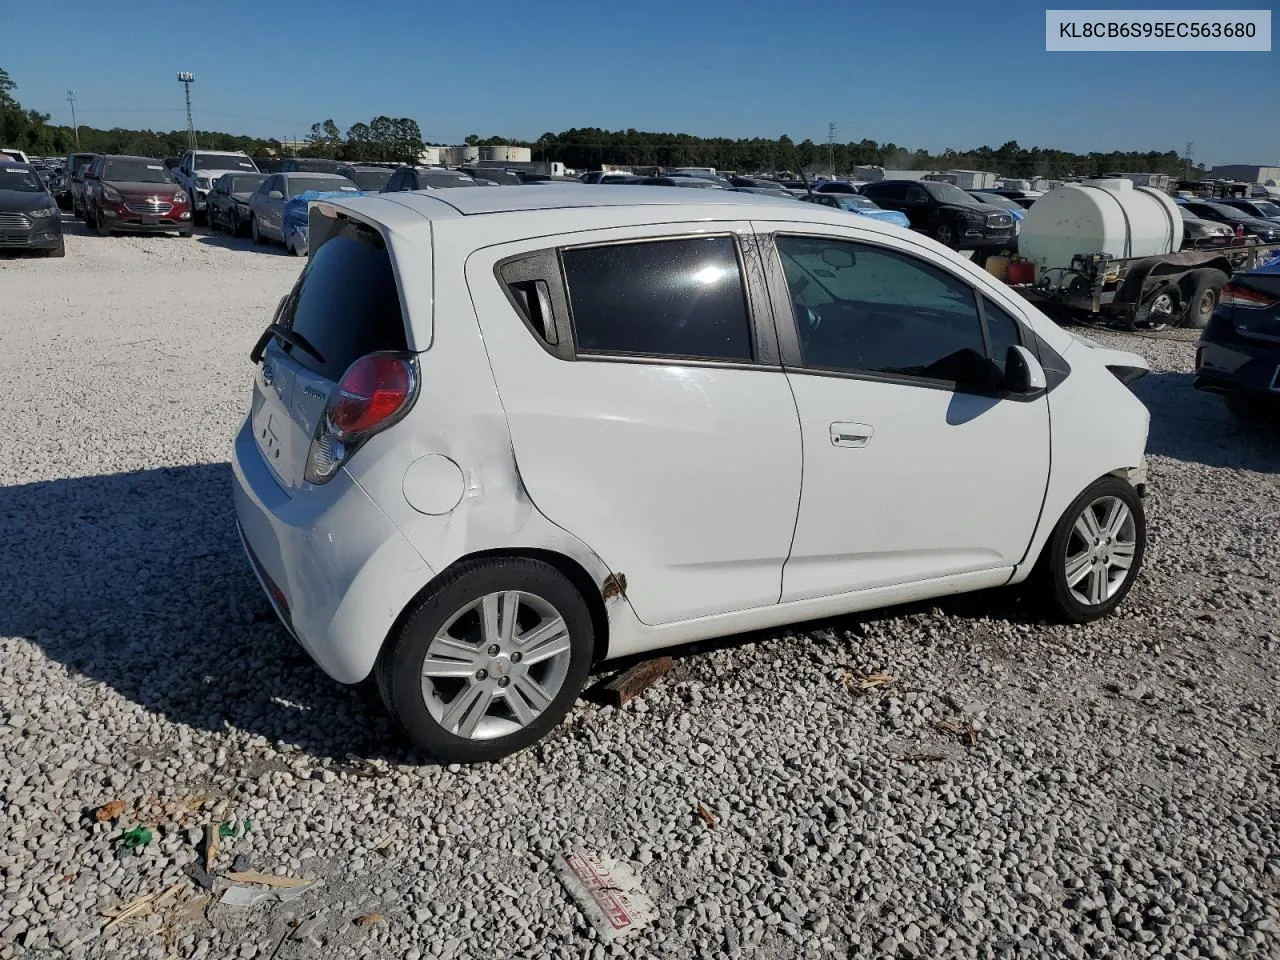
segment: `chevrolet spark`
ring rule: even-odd
[[[1110,614],[1132,587],[1143,559],[1146,410],[1126,386],[1147,371],[1141,358],[1072,337],[990,276],[932,240],[828,209],[728,191],[535,186],[323,200],[311,206],[311,259],[255,347],[251,410],[234,443],[234,496],[239,529],[250,562],[285,627],[334,680],[354,684],[374,675],[390,712],[414,741],[441,761],[492,760],[536,742],[571,709],[593,662],[747,630],[1026,581],[1059,618],[1082,623]]]

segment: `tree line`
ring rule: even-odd
[[[707,166],[742,172],[804,171],[809,174],[849,175],[861,164],[908,170],[977,169],[1012,177],[1091,177],[1113,172],[1147,172],[1183,176],[1184,160],[1174,151],[1079,153],[1037,147],[1025,148],[1014,141],[962,151],[952,148],[936,153],[867,139],[831,144],[789,138],[725,138],[633,130],[612,131],[591,127],[544,134],[534,141],[470,134],[465,143],[529,146],[536,160],[557,161],[574,170],[598,169],[604,164],[664,167]],[[367,123],[355,123],[343,133],[332,119],[313,124],[303,146],[289,146],[301,154],[336,159],[415,163],[426,143],[416,120],[379,115]],[[71,127],[51,124],[49,115],[23,108],[13,94],[17,84],[0,68],[0,143],[39,156],[63,156],[76,149],[76,133]],[[161,157],[182,153],[188,141],[185,129],[167,132],[118,128],[107,129],[79,126],[79,150]],[[204,130],[196,132],[200,146],[212,150],[242,150],[252,155],[287,152],[281,141]],[[1202,165],[1191,169],[1193,179],[1204,175]]]

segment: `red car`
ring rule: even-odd
[[[162,161],[137,156],[98,155],[84,174],[84,213],[86,225],[105,236],[117,231],[176,232],[185,237],[192,236],[192,215],[190,197],[175,181]]]

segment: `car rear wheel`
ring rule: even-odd
[[[1112,613],[1131,589],[1140,569],[1145,551],[1145,516],[1142,503],[1132,485],[1116,477],[1103,477],[1082,492],[1061,517],[1045,547],[1035,575],[1041,596],[1049,610],[1062,620],[1075,623],[1090,622]]]
[[[380,692],[391,714],[414,742],[439,761],[470,763],[498,759],[537,742],[564,718],[580,693],[590,667],[594,646],[593,622],[584,598],[563,574],[545,562],[526,559],[496,558],[464,562],[445,574],[416,602],[401,628],[388,639],[375,668]]]

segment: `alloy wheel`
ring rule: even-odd
[[[1086,606],[1100,606],[1117,593],[1130,575],[1137,549],[1137,530],[1135,518],[1129,507],[1117,496],[1103,496],[1089,503],[1077,517],[1067,541],[1064,570],[1067,588],[1077,601]]]
[[[461,608],[448,618],[429,644],[421,671],[421,692],[429,713],[447,732],[466,739],[483,740],[509,735],[531,724],[552,704],[564,683],[570,665],[571,641],[564,617],[551,603],[534,594],[521,591],[506,591],[487,594]]]

